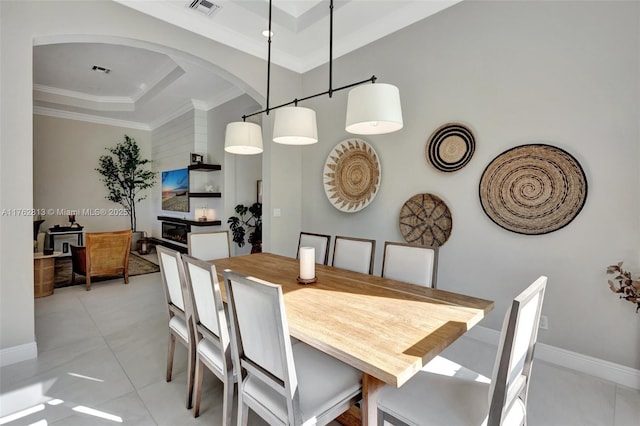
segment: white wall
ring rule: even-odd
[[[228,229],[227,221],[230,216],[235,216],[234,206],[238,204],[250,205],[256,201],[256,181],[262,178],[262,167],[263,155],[239,155],[229,154],[224,151],[224,143],[227,123],[239,121],[243,115],[252,113],[261,109],[260,105],[248,96],[243,95],[216,108],[211,109],[208,113],[208,148],[209,156],[216,159],[218,163],[223,165],[222,199],[224,203],[223,210],[218,212],[222,223],[222,229]],[[241,248],[231,240],[231,253],[237,255],[250,253],[251,245],[247,244]],[[261,116],[253,119],[259,124]]]
[[[397,85],[401,92],[405,128],[394,134],[364,137],[379,153],[383,178],[378,196],[367,208],[355,214],[341,213],[330,204],[323,191],[322,170],[328,153],[337,143],[351,136],[344,132],[346,92],[308,103],[316,109],[321,143],[303,150],[303,229],[377,239],[376,273],[380,273],[384,240],[403,241],[398,226],[398,213],[404,202],[416,193],[428,192],[441,196],[453,213],[452,237],[441,247],[438,284],[442,288],[494,300],[496,306],[483,325],[498,330],[508,302],[522,289],[543,273],[550,278],[543,314],[549,316],[549,330],[539,333],[541,342],[634,368],[640,368],[640,321],[633,304],[620,300],[607,287],[606,267],[622,259],[633,272],[640,273],[640,211],[638,170],[640,149],[639,113],[640,2],[464,2],[334,62],[334,86],[377,75],[380,81]],[[571,153],[583,166],[589,185],[586,203],[581,213],[567,227],[547,235],[523,236],[499,228],[482,212],[477,189],[484,168],[500,153],[514,146],[536,142],[550,143]],[[475,155],[466,167],[455,173],[438,172],[425,160],[425,143],[433,130],[448,121],[460,121],[472,127],[477,143]],[[305,92],[321,91],[328,71],[324,67],[304,75]]]
[[[190,153],[200,152],[196,147],[195,137],[196,133],[196,115],[195,110],[191,110],[152,130],[152,162],[153,168],[158,174],[159,185],[152,195],[152,237],[161,238],[161,222],[156,219],[161,215],[190,219],[194,219],[195,208],[200,206],[194,206],[191,198],[189,205],[190,211],[184,212],[166,211],[162,210],[161,181],[162,172],[166,171],[186,168],[190,163]]]
[[[262,155],[246,156],[226,154],[224,150],[224,141],[227,123],[239,120],[243,114],[248,114],[261,108],[249,95],[243,95],[235,99],[208,111],[192,110],[168,122],[152,131],[154,168],[158,172],[186,167],[189,163],[191,152],[204,154],[206,163],[222,165],[222,171],[204,172],[190,172],[190,189],[195,192],[204,192],[204,184],[212,184],[222,194],[222,198],[190,198],[190,212],[186,213],[163,211],[161,207],[161,195],[159,191],[154,192],[154,207],[153,220],[159,215],[181,217],[195,220],[195,209],[200,208],[215,209],[216,218],[222,222],[220,226],[210,227],[192,227],[192,232],[204,232],[212,230],[228,229],[227,220],[230,215],[234,215],[234,206],[238,203],[255,203],[256,181],[262,178]],[[232,250],[237,254],[248,254],[251,246],[245,245],[242,249],[232,244]],[[153,227],[153,236],[161,237],[161,223],[156,220]],[[198,142],[199,136],[203,140]]]
[[[45,2],[25,1],[0,1],[0,195],[0,207],[10,209],[33,208],[33,185],[32,142],[33,138],[32,55],[33,45],[69,41],[116,42],[168,52],[175,49],[185,52],[210,64],[217,72],[257,99],[265,92],[266,85],[264,61],[146,16],[111,1],[79,2],[75,1],[49,1]],[[7,353],[12,350],[18,360],[35,356],[33,295],[32,238],[32,216],[2,216],[0,220],[0,349],[5,363]],[[300,76],[272,65],[273,80],[290,82],[293,87],[299,87]],[[285,156],[271,160],[278,167],[292,160]],[[287,96],[289,88],[285,87],[283,93]],[[297,196],[292,203],[299,204]]]
[[[33,156],[33,173],[34,207],[39,210],[48,212],[41,218],[46,220],[41,226],[41,232],[57,224],[68,225],[67,213],[61,215],[55,214],[60,210],[77,210],[76,221],[84,227],[84,232],[95,232],[130,229],[129,217],[116,214],[123,207],[105,199],[107,191],[97,170],[99,156],[110,154],[104,147],[113,147],[118,143],[123,142],[125,134],[136,140],[143,158],[151,159],[150,132],[141,130],[118,127],[39,115],[34,115]],[[137,230],[150,232],[150,199],[145,199],[137,205]],[[96,211],[102,209],[106,210],[107,214],[91,215],[82,213],[87,210]],[[54,214],[48,213],[51,209],[56,210]],[[150,195],[152,190],[147,190],[145,194]],[[111,209],[114,214],[108,214]]]

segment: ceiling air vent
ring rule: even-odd
[[[206,0],[193,0],[188,2],[188,7],[195,10],[199,11],[209,16],[221,8],[221,6]]]
[[[92,67],[93,72],[94,71],[101,72],[107,74],[111,72],[111,69],[109,69],[105,67],[94,65]]]

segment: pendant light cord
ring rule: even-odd
[[[333,11],[334,7],[333,4],[333,0],[330,0],[330,23],[329,46],[329,87],[328,94],[331,99],[333,92],[332,85],[332,69],[333,47]]]
[[[291,105],[297,106],[299,102],[311,99],[320,96],[327,95],[332,98],[333,93],[339,91],[367,83],[375,83],[377,79],[375,75],[363,80],[334,89],[332,85],[333,45],[333,11],[334,7],[333,0],[330,0],[329,51],[329,86],[327,91],[322,92],[301,98],[296,98],[288,102],[272,107],[270,107],[270,82],[271,60],[272,11],[272,0],[269,0],[268,45],[267,70],[266,108],[256,112],[242,116],[243,121],[246,121],[246,118],[264,113],[268,116],[270,111]]]
[[[268,37],[268,53],[267,76],[266,109],[265,111],[268,116],[270,110],[269,106],[270,92],[270,76],[271,60],[272,24],[272,0],[269,0],[269,4]]]

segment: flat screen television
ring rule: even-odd
[[[161,172],[162,174],[162,210],[184,212],[189,212],[189,198],[188,194],[189,190],[189,173],[187,168]]]

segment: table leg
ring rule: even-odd
[[[363,396],[362,401],[362,424],[369,426],[377,426],[377,398],[380,391],[385,385],[385,383],[377,378],[364,373],[362,383],[362,392]]]

